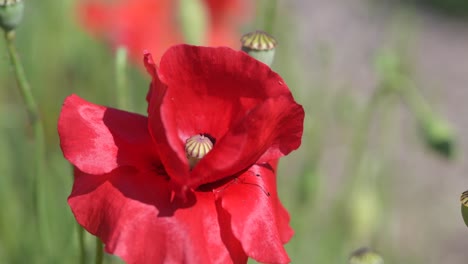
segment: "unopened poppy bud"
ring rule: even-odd
[[[273,62],[275,53],[275,49],[277,45],[277,40],[272,36],[262,31],[256,31],[254,32],[248,33],[242,36],[241,40],[242,46],[242,50],[247,53],[251,56],[260,61],[270,66]]]
[[[445,120],[435,117],[430,117],[425,120],[421,122],[421,128],[422,136],[428,146],[434,151],[442,155],[447,158],[451,158],[453,156],[455,147],[455,137],[454,132],[451,126]]]
[[[460,198],[461,204],[461,210],[462,216],[464,221],[468,228],[468,191],[464,191],[466,192],[463,192]]]
[[[24,6],[24,2],[21,0],[0,0],[0,27],[1,27],[6,31],[10,31],[16,28],[17,25],[21,22],[23,15]]]
[[[384,264],[384,261],[382,257],[376,252],[371,249],[367,248],[360,248],[352,253],[349,259],[349,264]]]
[[[355,191],[350,198],[350,218],[352,225],[353,236],[360,238],[365,238],[371,236],[375,231],[378,227],[380,221],[379,216],[381,212],[381,208],[379,204],[379,198],[377,195],[376,190],[368,186],[359,186]]]
[[[201,134],[190,137],[188,140],[187,138],[185,148],[186,153],[189,163],[190,167],[193,168],[198,162],[200,160],[213,148],[213,143],[209,137],[205,135]]]

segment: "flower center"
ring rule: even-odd
[[[190,168],[193,168],[213,147],[213,143],[212,141],[207,135],[203,134],[199,134],[189,138],[186,140],[185,149],[187,157],[189,162]]]

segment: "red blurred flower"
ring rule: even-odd
[[[58,128],[64,155],[75,167],[75,182],[68,202],[78,222],[91,233],[102,239],[106,251],[120,256],[130,263],[245,263],[248,257],[267,263],[287,263],[289,259],[283,246],[294,234],[289,225],[289,216],[277,197],[275,172],[278,159],[300,146],[303,127],[304,110],[294,100],[283,80],[267,66],[242,52],[224,48],[211,48],[180,45],[170,48],[163,56],[157,68],[150,54],[145,54],[145,66],[153,78],[148,95],[148,117],[92,104],[74,95],[66,99],[59,119]],[[191,168],[187,158],[186,141],[196,134],[209,141],[214,147]]]
[[[183,42],[182,33],[177,21],[178,1],[162,0],[120,0],[112,2],[101,0],[85,0],[78,3],[80,19],[85,28],[98,37],[103,38],[115,46],[123,45],[128,48],[131,56],[134,60],[140,62],[144,50],[148,50],[158,59],[169,46]],[[196,44],[205,44],[211,46],[225,46],[236,48],[240,45],[239,40],[238,28],[250,15],[253,3],[247,0],[204,0],[208,13],[208,38],[206,43],[192,43]]]

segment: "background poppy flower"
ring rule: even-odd
[[[90,103],[74,95],[66,99],[59,119],[58,128],[64,155],[75,167],[75,182],[68,202],[77,220],[86,230],[102,239],[107,252],[118,255],[130,263],[245,263],[248,257],[267,263],[286,263],[290,261],[283,246],[294,234],[289,225],[289,215],[281,204],[276,191],[276,167],[278,159],[300,146],[303,127],[304,111],[294,100],[283,80],[267,66],[242,52],[226,48],[212,48],[178,45],[165,52],[157,68],[150,54],[145,54],[145,66],[153,78],[148,95],[148,117]],[[185,149],[187,140],[195,135],[206,135],[214,147],[192,167],[189,163]]]
[[[104,39],[114,46],[124,45],[129,49],[130,55],[134,60],[139,62],[144,50],[148,50],[158,59],[169,46],[184,42],[178,18],[179,1],[143,0],[121,0],[112,2],[99,0],[80,1],[78,5],[79,17],[84,27],[97,37]],[[228,46],[234,48],[239,46],[238,27],[250,17],[253,5],[250,1],[238,0],[204,0],[208,16],[207,39],[205,43],[191,43],[195,44],[203,44],[211,46]]]

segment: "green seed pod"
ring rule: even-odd
[[[454,132],[452,128],[449,123],[442,119],[434,116],[427,118],[421,122],[421,128],[422,136],[425,142],[432,150],[441,155],[447,158],[452,158],[454,154],[455,150],[455,137]]]
[[[349,264],[384,264],[384,261],[382,257],[376,252],[371,249],[365,247],[357,250],[352,253],[349,259]]]
[[[464,191],[466,192],[463,192],[460,198],[461,204],[461,210],[462,216],[464,221],[468,228],[468,191]]]
[[[247,53],[251,56],[260,61],[270,66],[273,62],[275,53],[275,49],[277,45],[277,40],[272,36],[262,31],[256,31],[254,32],[248,33],[242,36],[241,40],[242,46],[242,50]]]
[[[10,31],[16,28],[17,26],[21,21],[23,16],[24,6],[24,2],[21,0],[0,0],[0,27],[1,27],[6,31]]]

